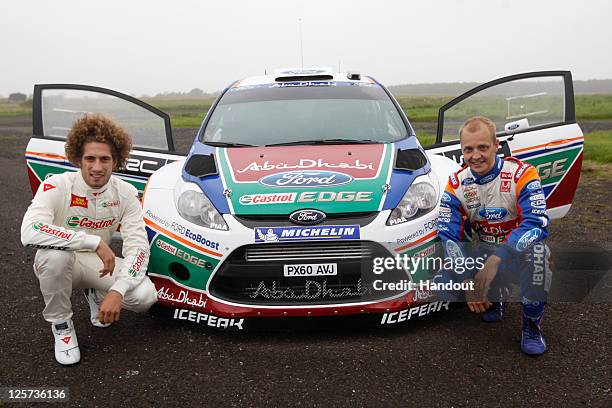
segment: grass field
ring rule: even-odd
[[[435,137],[434,135],[439,107],[449,101],[452,97],[399,97],[398,101],[417,131],[419,139],[423,145],[430,145]],[[173,128],[198,128],[212,103],[213,99],[162,99],[150,98],[145,101],[170,115]],[[597,121],[612,120],[612,94],[594,94],[590,95],[575,95],[577,121]],[[585,154],[585,159],[601,163],[612,163],[612,131],[606,130],[586,133]],[[9,104],[6,99],[0,99],[0,117],[9,120],[13,118],[28,118],[31,114],[31,101],[21,104]]]
[[[605,163],[612,164],[612,131],[596,131],[585,135],[585,148],[584,155],[585,159],[601,163]]]

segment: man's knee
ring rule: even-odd
[[[157,300],[157,292],[155,286],[147,276],[137,287],[126,293],[125,302],[127,308],[133,311],[141,313],[142,312],[146,312]]]
[[[63,273],[72,268],[75,260],[75,256],[73,252],[49,249],[39,249],[36,255],[34,266],[35,271],[38,276],[47,275],[51,275],[59,273]]]

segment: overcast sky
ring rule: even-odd
[[[105,87],[132,94],[154,94],[166,91],[188,91],[196,87],[208,92],[220,90],[234,80],[282,67],[301,66],[300,24],[304,66],[328,66],[359,71],[370,74],[388,86],[406,83],[487,81],[504,75],[535,70],[570,69],[576,79],[612,79],[612,2],[604,0],[498,0],[340,1],[336,0],[278,1],[248,1],[68,0],[39,1],[22,0],[3,3],[0,19],[0,95],[15,92],[31,93],[35,83],[80,83]]]

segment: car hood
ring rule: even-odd
[[[328,213],[372,212],[381,210],[385,196],[385,187],[391,176],[391,166],[393,154],[393,144],[359,144],[357,145],[300,145],[296,146],[221,148],[217,150],[217,162],[231,213],[239,215],[272,214],[288,214],[299,209],[315,209]]]

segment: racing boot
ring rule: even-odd
[[[543,319],[544,303],[545,302],[531,301],[524,298],[522,300],[523,311],[522,318],[522,328],[521,349],[523,353],[534,356],[541,355],[545,353],[547,349],[547,344],[541,332],[541,323]]]
[[[90,320],[93,326],[103,328],[105,328],[111,325],[111,323],[103,323],[98,320],[98,315],[101,301],[98,298],[94,289],[90,288],[84,290],[85,298],[89,306],[90,310]]]
[[[505,302],[493,302],[489,309],[483,313],[481,319],[486,322],[499,322],[503,319],[503,315],[506,307]]]
[[[55,340],[54,353],[55,351],[55,357],[58,363],[69,366],[80,362],[80,352],[76,335],[73,323],[71,319],[53,322],[52,324],[52,330]]]

